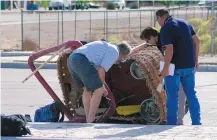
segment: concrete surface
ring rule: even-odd
[[[217,139],[217,126],[160,126],[154,125],[156,126],[136,125],[104,124],[89,124],[67,123],[56,124],[54,123],[35,123],[33,124],[29,124],[29,128],[31,129],[33,136],[26,136],[21,139],[40,139],[65,140],[63,139],[78,140],[90,139],[99,140],[103,139],[118,140],[184,140],[205,140],[210,139],[208,140],[213,140]],[[3,140],[15,139],[7,137],[2,139]],[[15,138],[18,139],[20,138]]]
[[[185,116],[184,121],[185,126],[156,126],[134,125],[106,124],[77,124],[65,123],[61,124],[51,123],[53,124],[45,123],[34,123],[28,124],[34,136],[22,137],[28,139],[56,139],[61,140],[66,138],[67,139],[75,140],[80,139],[115,139],[113,140],[122,139],[130,140],[139,139],[154,139],[173,140],[175,139],[180,140],[187,139],[192,140],[197,139],[206,139],[213,140],[217,139],[217,105],[216,107],[217,95],[216,93],[217,89],[217,72],[207,72],[196,72],[196,89],[197,93],[201,106],[201,115],[203,126],[190,126],[191,122],[189,113]],[[1,93],[2,101],[1,103],[2,113],[9,114],[30,114],[33,120],[35,110],[40,107],[48,104],[52,102],[51,98],[42,86],[37,80],[34,76],[24,83],[20,83],[25,77],[29,75],[31,71],[26,69],[1,69],[1,76],[2,74],[1,83]],[[39,71],[44,78],[59,97],[62,99],[62,95],[60,87],[58,82],[56,70],[46,70],[44,69]],[[17,139],[21,138],[13,138],[3,137],[4,140]],[[69,121],[66,118],[65,121]]]

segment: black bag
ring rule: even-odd
[[[53,103],[40,108],[35,111],[34,121],[37,122],[63,122],[64,118],[64,113],[62,109],[61,110],[61,106],[60,102],[56,101]],[[61,113],[62,117],[60,119],[60,115]]]
[[[1,136],[20,136],[30,134],[31,136],[31,133],[29,129],[29,128],[26,127],[27,122],[26,121],[25,117],[23,115],[19,115],[19,114],[17,115],[8,115],[10,116],[1,115]]]

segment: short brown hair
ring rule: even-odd
[[[155,29],[151,27],[147,27],[141,32],[140,39],[142,40],[146,39],[150,39],[151,36],[155,37],[158,36],[158,31]]]
[[[165,9],[160,9],[158,10],[157,10],[156,14],[157,18],[158,16],[161,17],[165,16],[165,15],[169,16],[169,11]]]

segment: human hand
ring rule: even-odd
[[[104,97],[108,96],[108,92],[105,86],[103,84],[104,91],[103,95]]]
[[[169,74],[169,68],[168,67],[164,67],[160,74],[162,77],[168,76]]]
[[[198,61],[197,63],[196,61],[195,71],[198,71],[199,65]]]

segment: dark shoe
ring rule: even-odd
[[[167,125],[167,121],[163,121],[158,125]]]

